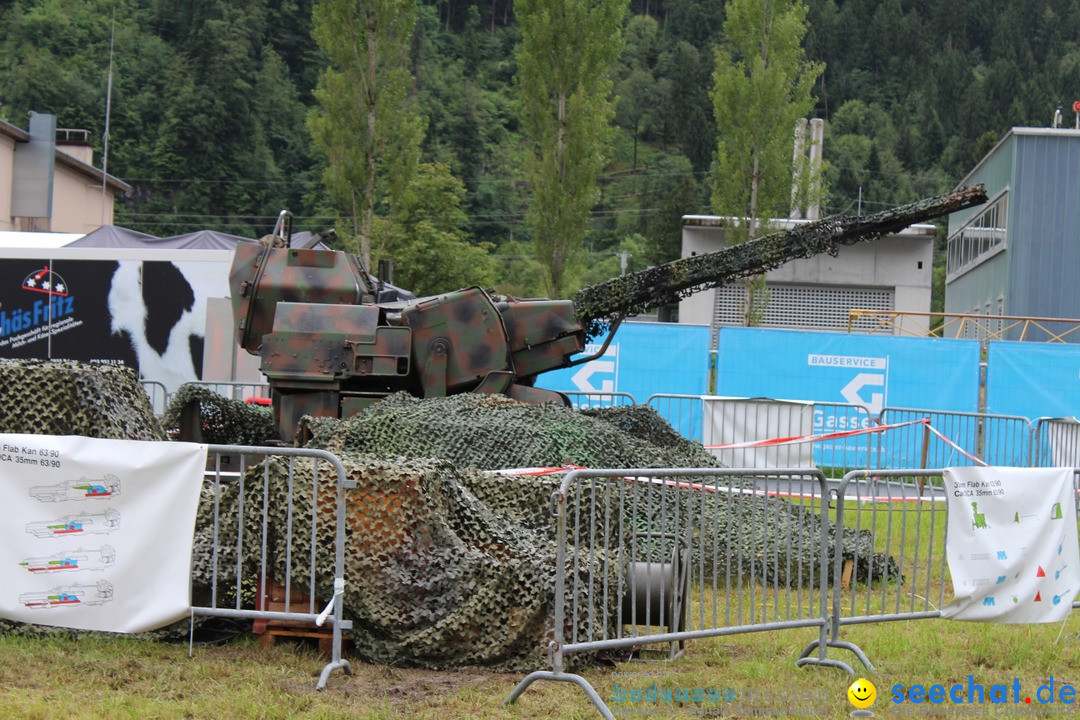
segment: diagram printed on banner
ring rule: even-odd
[[[88,480],[82,477],[78,480],[62,482],[46,486],[35,486],[30,489],[30,495],[43,502],[60,502],[66,500],[86,500],[111,497],[120,493],[120,481],[115,475],[107,474],[101,480]]]
[[[71,538],[110,534],[119,529],[121,521],[120,511],[110,505],[110,501],[121,494],[121,479],[112,473],[104,473],[101,477],[89,478],[85,476],[46,484],[31,485],[25,492],[42,508],[44,517],[25,523],[25,532],[34,538],[50,545],[58,538]],[[30,576],[97,574],[103,573],[116,565],[117,553],[113,545],[103,544],[95,548],[80,545],[59,550],[42,546],[42,552],[23,557],[19,564]],[[44,590],[27,590],[24,586],[18,596],[19,605],[35,610],[102,605],[113,600],[115,586],[105,578],[92,583],[78,581]],[[46,472],[63,472],[63,459],[59,450],[43,447],[4,444],[2,461]],[[96,506],[76,512],[56,514],[56,510],[69,503],[73,506]]]
[[[18,601],[29,609],[52,609],[64,607],[101,605],[113,599],[113,585],[106,580],[100,580],[95,585],[75,584],[55,587],[47,591],[21,593]]]
[[[27,557],[19,564],[31,573],[47,574],[57,572],[66,572],[80,570],[100,571],[113,566],[116,562],[116,551],[114,547],[106,544],[94,549],[86,549],[80,548],[73,550],[61,551],[48,556],[36,557]]]
[[[984,468],[950,468],[943,473],[950,505],[946,548],[950,572],[953,578],[955,601],[943,609],[943,617],[966,620],[994,620],[1002,622],[1049,622],[1059,620],[1068,612],[1080,583],[1075,515],[1071,512],[1072,472],[1069,468],[1032,469]],[[1031,487],[1040,487],[1040,492],[1032,494]],[[1064,512],[1062,504],[1069,505],[1070,513]]]
[[[0,523],[0,618],[10,621],[105,632],[141,632],[161,627],[190,614],[192,541],[208,448],[200,444],[21,434],[0,434],[0,484],[5,500],[6,521]]]
[[[120,524],[120,512],[113,508],[108,508],[100,513],[83,513],[64,516],[52,519],[32,522],[26,524],[26,532],[40,538],[48,538],[95,534],[109,534],[118,528]]]

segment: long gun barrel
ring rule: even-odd
[[[629,316],[675,302],[692,294],[740,278],[758,274],[778,267],[791,260],[826,253],[835,256],[840,246],[876,239],[920,222],[986,202],[985,188],[981,184],[960,188],[948,194],[923,200],[865,216],[835,216],[802,225],[787,231],[768,235],[712,253],[684,258],[584,288],[573,297],[578,319],[590,338],[601,334],[605,328]]]

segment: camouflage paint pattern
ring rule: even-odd
[[[294,248],[278,248],[258,243],[240,243],[236,248],[229,278],[234,313],[237,323],[239,344],[253,354],[258,354],[263,336],[272,331],[276,305],[280,302],[305,302],[329,304],[358,305],[374,292],[357,259],[344,253]]]
[[[492,295],[477,287],[409,301],[376,303],[379,289],[355,256],[346,253],[274,246],[277,242],[238,245],[229,277],[239,345],[261,357],[261,369],[271,385],[276,424],[283,439],[292,440],[301,416],[348,417],[377,399],[402,390],[425,399],[467,392],[504,394],[529,403],[568,402],[561,394],[531,387],[538,374],[569,365],[588,339],[621,318],[721,283],[776,267],[789,260],[825,252],[834,253],[839,246],[877,238],[927,219],[986,201],[982,185],[863,217],[829,218],[709,254],[679,260],[582,289],[573,300],[521,299]]]

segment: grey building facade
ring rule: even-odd
[[[1080,286],[1075,275],[1080,263],[1080,129],[1012,128],[959,184],[984,183],[990,200],[985,205],[952,214],[949,219],[945,313],[1036,318],[1080,318]],[[1080,342],[1080,332],[1066,333],[1077,324],[1044,322],[1026,324],[1003,319],[982,324],[994,332],[1002,332],[1004,339],[1046,341],[1057,335],[1070,342]],[[972,332],[976,324],[952,325],[954,337],[962,326]]]

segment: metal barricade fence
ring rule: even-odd
[[[835,491],[836,544],[833,550],[832,577],[840,580],[832,585],[828,646],[850,650],[873,672],[873,665],[860,648],[841,639],[841,627],[849,625],[939,618],[942,610],[952,599],[952,579],[949,572],[945,546],[948,520],[948,504],[942,482],[943,469],[875,469],[854,471],[847,474]],[[841,551],[842,537],[858,533],[853,552]],[[1080,468],[1074,471],[1074,493],[1080,493]],[[1080,608],[1079,599],[1072,604],[1073,609]],[[928,491],[919,493],[927,485]]]
[[[1033,446],[1033,458],[1032,465],[1050,467],[1080,467],[1080,421],[1073,417],[1065,418],[1054,418],[1042,417],[1035,420],[1035,432]]]
[[[154,415],[160,418],[164,413],[170,399],[170,394],[164,384],[158,381],[150,380],[139,380],[140,383],[147,395]]]
[[[676,431],[688,439],[702,442],[704,398],[698,395],[655,394],[646,399],[646,405],[653,408]]]
[[[814,433],[820,435],[842,435],[825,439],[813,444],[814,464],[829,477],[841,478],[849,470],[869,466],[873,448],[877,442],[873,433],[842,436],[848,432],[869,430],[877,424],[877,419],[865,405],[843,403],[815,402],[813,403],[814,421]]]
[[[560,391],[569,398],[574,408],[580,409],[616,407],[632,406],[638,403],[631,393],[621,392],[600,392],[569,390]]]
[[[840,433],[873,428],[878,422],[866,405],[734,397],[654,394],[646,402],[683,436],[707,446],[741,441]],[[831,477],[841,478],[849,469],[869,466],[877,442],[871,433],[837,437],[820,442],[772,447],[736,449],[714,449],[713,454],[730,467],[748,467],[815,466],[821,468]]]
[[[586,679],[566,669],[567,655],[663,643],[671,645],[670,655],[687,640],[760,631],[817,627],[819,638],[804,649],[796,664],[839,667],[853,674],[848,664],[827,656],[830,648],[848,650],[872,672],[874,666],[860,647],[841,638],[842,626],[939,618],[952,595],[945,546],[949,507],[941,481],[943,469],[877,469],[850,471],[830,493],[825,475],[812,469],[711,469],[589,470],[568,472],[553,498],[557,542],[554,569],[554,638],[550,645],[551,670],[531,673],[517,685],[505,702],[512,703],[537,679],[570,682],[581,687],[604,718],[615,716]],[[1080,493],[1080,469],[1073,469],[1074,491]],[[626,700],[615,685],[611,701]]]
[[[945,553],[947,506],[939,469],[861,470],[849,472],[835,491],[835,517],[837,543],[845,535],[855,536],[854,552],[833,552],[833,575],[841,580],[833,585],[829,645],[854,649],[839,639],[841,625],[897,620],[910,620],[939,617],[945,598],[948,575]],[[857,657],[872,671],[872,665],[861,651],[856,650]]]
[[[192,565],[199,582],[192,585],[204,595],[192,610],[192,643],[195,616],[212,616],[259,621],[279,621],[321,624],[331,622],[331,658],[320,674],[317,687],[321,689],[335,668],[351,674],[349,662],[342,658],[342,631],[351,629],[351,622],[343,619],[345,519],[345,493],[356,486],[336,456],[325,451],[296,448],[210,445]],[[328,588],[318,582],[319,568],[331,567],[331,561],[318,555],[332,549],[333,585],[331,598],[324,597]],[[272,603],[275,592],[281,592],[280,602]],[[294,579],[306,579],[299,588],[294,586]],[[325,609],[315,600],[322,592]]]
[[[197,382],[187,383],[193,385],[206,388],[224,397],[234,400],[245,401],[251,398],[259,398],[266,399],[270,398],[270,392],[269,385],[265,383],[225,381],[219,382],[211,382],[201,381]]]
[[[718,445],[737,445],[773,439],[813,435],[814,411],[812,403],[761,398],[745,398],[711,396],[702,398],[702,414],[703,420],[702,443],[725,466],[742,468],[813,467],[813,446],[809,443],[722,448]]]
[[[869,465],[882,468],[934,468],[976,465],[981,461],[989,465],[1019,467],[1026,467],[1032,464],[1033,428],[1026,417],[972,413],[952,412],[907,408],[887,408],[880,413],[880,424],[889,425],[929,418],[929,425],[952,443],[945,442],[925,425],[914,424],[892,430],[879,436],[874,458]]]
[[[799,663],[850,667],[826,657],[829,527],[820,521],[827,509],[827,481],[823,474],[811,468],[761,470],[708,468],[702,469],[663,469],[580,470],[568,473],[553,498],[557,535],[554,569],[554,639],[550,646],[552,670],[532,673],[520,682],[506,701],[513,702],[536,679],[577,683],[606,718],[614,715],[585,678],[565,670],[566,656],[577,653],[624,649],[648,644],[665,643],[672,657],[686,640],[778,629],[818,628],[818,639],[808,647]]]

